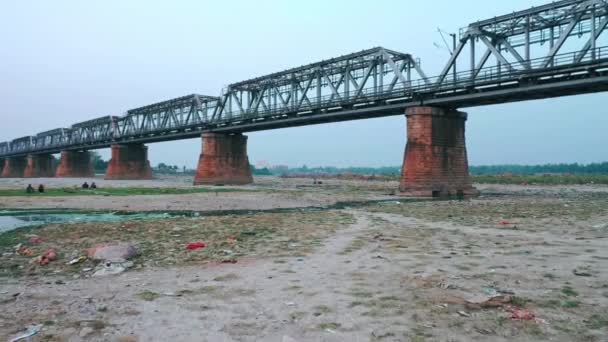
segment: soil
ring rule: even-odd
[[[215,201],[235,203],[231,208],[269,208],[286,203],[299,207],[348,200],[394,199],[390,201],[348,208],[280,213],[266,212],[116,223],[57,224],[0,235],[0,320],[0,338],[8,339],[32,324],[45,324],[32,341],[493,341],[606,341],[608,322],[608,186],[477,186],[485,195],[473,200],[408,202],[389,195],[397,183],[329,180],[314,187],[308,179],[256,178],[256,185],[243,187],[260,191],[221,193]],[[126,272],[112,276],[92,277],[93,260],[66,266],[67,261],[95,243],[122,241],[137,245],[141,253]],[[216,208],[212,193],[192,195],[117,197],[86,197],[87,207],[110,206],[111,201],[131,206],[137,203],[148,210],[162,208],[162,201],[175,200],[184,208]],[[31,263],[32,258],[14,254],[13,243],[26,241],[32,233],[40,237],[42,242],[31,246],[38,254],[51,247],[59,251],[58,259],[42,267]],[[37,198],[21,203],[18,198],[0,198],[4,206],[49,207],[54,198]],[[205,241],[206,247],[188,252],[184,246],[192,241]],[[153,180],[155,186],[176,186],[180,179]],[[58,206],[77,205],[82,199],[62,198]]]

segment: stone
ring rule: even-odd
[[[194,185],[240,185],[253,183],[253,179],[249,163],[247,152],[247,136],[240,134],[228,134],[206,133],[202,135],[202,152],[200,156],[196,174],[194,181]]]
[[[105,177],[106,180],[134,180],[153,179],[152,171],[148,157],[148,147],[142,144],[126,144],[122,145],[112,145],[111,150],[112,154]]]
[[[122,262],[131,258],[138,254],[137,248],[132,245],[124,243],[117,243],[115,244],[99,244],[94,246],[88,250],[88,257],[92,259],[98,260]]]
[[[400,185],[401,194],[405,196],[422,197],[470,197],[480,194],[473,186],[468,170],[468,162],[465,141],[465,122],[468,114],[454,110],[431,107],[413,107],[406,110],[407,123],[407,143],[404,155],[404,160]]]
[[[93,277],[97,277],[113,275],[119,274],[124,272],[128,268],[120,262],[106,262],[108,263],[103,263],[97,266],[95,272],[93,273]]]
[[[90,327],[85,327],[80,330],[79,335],[82,338],[84,338],[94,333],[94,329]]]
[[[71,177],[79,177],[83,178],[88,177],[94,177],[94,172],[91,153],[87,151],[62,151],[59,164],[55,173],[55,176],[64,178]]]

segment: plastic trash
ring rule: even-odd
[[[29,243],[34,244],[39,244],[42,240],[39,236],[35,235],[33,236],[31,236],[28,240]]]
[[[44,324],[37,324],[39,325],[34,325],[27,327],[27,330],[23,333],[14,337],[15,338],[10,339],[9,342],[16,342],[30,337],[35,335],[42,329],[43,325]]]
[[[71,260],[66,264],[71,265],[77,264],[83,262],[87,260],[87,257],[85,256],[81,256],[77,258],[75,258]]]
[[[527,309],[523,308],[515,307],[511,307],[509,310],[511,319],[520,320],[535,320],[536,318],[535,314],[531,311]]]
[[[195,242],[193,243],[189,243],[186,247],[187,250],[194,250],[198,249],[203,248],[206,246],[203,242]]]
[[[53,249],[49,249],[39,257],[39,261],[40,265],[45,265],[53,261],[57,258],[57,254],[55,250]]]

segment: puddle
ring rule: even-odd
[[[51,209],[49,210],[0,210],[0,233],[12,230],[17,228],[31,226],[40,226],[53,223],[68,223],[91,222],[115,222],[129,220],[160,219],[172,217],[169,213],[148,212],[142,213],[103,212],[79,211],[69,211],[63,210]]]
[[[55,223],[75,224],[81,222],[115,222],[137,220],[154,220],[172,218],[194,217],[228,215],[249,215],[257,213],[284,213],[301,211],[306,212],[319,211],[335,209],[352,209],[374,204],[389,205],[398,205],[406,203],[425,201],[430,199],[391,199],[384,200],[353,202],[339,202],[333,205],[324,207],[307,207],[283,208],[260,210],[234,210],[212,211],[162,211],[134,212],[67,210],[63,209],[8,209],[0,210],[0,234],[20,227],[39,226]]]

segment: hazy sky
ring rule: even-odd
[[[395,0],[360,1],[356,0],[158,1],[23,1],[2,1],[0,10],[0,142],[106,115],[121,115],[128,109],[192,93],[219,95],[223,87],[230,83],[376,46],[410,53],[422,59],[422,66],[429,76],[438,74],[449,57],[447,51],[436,48],[433,43],[442,43],[437,28],[452,32],[474,21],[549,2],[538,0],[483,1],[477,0],[450,1],[446,0],[413,1]],[[574,162],[607,161],[607,94],[598,94],[468,109],[467,138],[470,164]],[[405,142],[405,117],[386,118],[249,133],[249,155],[252,162],[263,160],[276,164],[300,165],[375,166],[401,164]],[[200,151],[200,139],[150,144],[150,159],[153,165],[162,162],[195,167]]]

